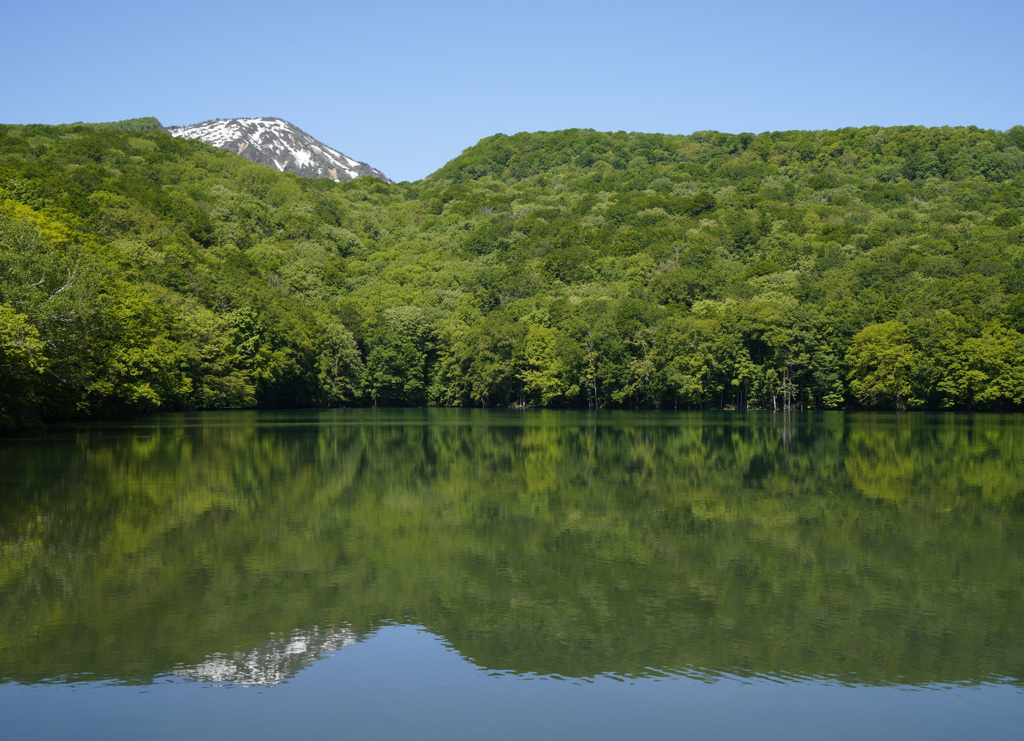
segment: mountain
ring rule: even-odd
[[[165,128],[172,136],[202,140],[208,144],[235,152],[251,161],[305,177],[330,179],[342,182],[365,176],[372,176],[387,182],[393,182],[381,172],[364,163],[356,161],[307,134],[292,124],[281,119],[264,117],[252,119],[228,119],[212,120],[188,126],[173,126]]]

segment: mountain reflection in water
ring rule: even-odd
[[[227,684],[243,686],[272,686],[285,681],[306,667],[340,649],[355,643],[358,639],[349,630],[332,628],[326,630],[316,627],[306,630],[295,630],[289,636],[276,637],[247,651],[235,651],[230,654],[211,654],[198,664],[180,667],[171,672],[172,676],[219,684]]]
[[[142,684],[173,675],[215,683],[271,685],[387,624],[415,622],[479,668],[528,676],[592,677],[766,677],[788,682],[809,678],[855,685],[927,685],[1024,681],[1024,421],[1016,417],[965,415],[514,413],[441,410],[359,411],[179,415],[54,431],[45,437],[0,442],[0,680],[30,684],[83,678]]]

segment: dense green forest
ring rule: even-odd
[[[969,128],[879,127],[731,135],[708,131],[685,136],[580,130],[489,137],[420,182],[392,184],[365,178],[342,184],[281,174],[196,141],[171,138],[149,119],[98,126],[0,126],[0,427],[56,418],[160,410],[357,405],[517,406],[627,408],[837,408],[1020,409],[1024,397],[1024,126],[1001,132]]]

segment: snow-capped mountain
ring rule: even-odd
[[[364,163],[358,162],[327,146],[286,121],[276,118],[212,120],[188,126],[165,127],[172,136],[199,139],[211,145],[233,151],[254,162],[273,167],[278,170],[312,178],[328,178],[338,181],[346,181],[363,176],[370,176],[391,182],[384,174]]]

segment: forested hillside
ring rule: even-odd
[[[679,136],[571,131],[490,137],[421,182],[394,184],[364,178],[342,184],[281,174],[193,140],[175,139],[150,125],[104,128],[79,126],[0,126],[0,424],[11,425],[69,416],[157,410],[360,404],[692,408],[894,408],[1019,409],[1024,402],[1024,130],[906,127],[732,135],[708,132]]]

